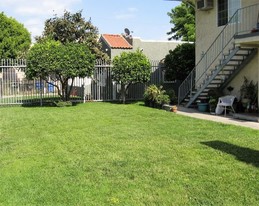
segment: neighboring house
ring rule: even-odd
[[[169,52],[169,50],[174,50],[178,44],[182,43],[183,42],[169,41],[163,41],[147,40],[143,40],[139,38],[129,36],[129,37],[123,36],[125,35],[109,34],[102,34],[99,41],[101,42],[103,51],[108,54],[108,56],[112,59],[117,55],[124,51],[134,51],[138,49],[139,49],[151,60],[159,60],[159,61],[165,58],[165,57]]]
[[[231,94],[235,95],[240,100],[240,88],[244,81],[244,77],[255,82],[259,82],[259,55],[258,51],[259,43],[259,0],[190,0],[195,3],[196,11],[196,66],[180,87],[178,95],[179,103],[186,101],[186,107],[191,106],[198,98],[202,99],[208,97],[208,91],[217,88],[227,94],[230,92],[225,88],[230,86],[234,88]],[[187,99],[188,96],[192,98]]]
[[[113,34],[102,34],[99,40],[102,46],[102,51],[104,52],[112,59],[119,54],[124,51],[131,51],[133,50],[133,46],[121,35]]]

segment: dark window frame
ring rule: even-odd
[[[218,26],[223,26],[227,24],[228,22],[228,0],[218,0]]]

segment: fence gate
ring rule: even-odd
[[[40,79],[28,80],[25,75],[26,65],[26,60],[20,59],[13,59],[9,60],[0,60],[0,105],[17,105],[21,104],[26,105],[42,105],[45,103],[52,102],[59,99],[57,89],[52,85]],[[112,81],[112,66],[101,61],[96,61],[94,73],[91,78],[75,78],[71,92],[72,101],[77,101],[81,102],[90,101],[114,101],[119,100],[120,85],[119,85]],[[146,85],[138,83],[130,86],[127,95],[127,100],[138,100],[143,99],[144,90]],[[160,85],[163,81],[163,75],[162,68],[159,61],[152,61],[152,70],[151,81],[147,84],[155,84]],[[71,84],[73,80],[69,80],[69,84]]]

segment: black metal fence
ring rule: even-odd
[[[56,88],[52,84],[48,84],[47,82],[40,79],[28,80],[25,75],[26,65],[26,60],[20,59],[13,59],[9,60],[0,60],[0,105],[18,105],[22,104],[27,105],[42,105],[47,102],[53,101],[55,99],[59,99],[58,92]],[[71,97],[73,101],[81,102],[92,101],[116,101],[120,99],[120,85],[115,83],[111,78],[112,72],[112,65],[106,63],[101,61],[96,61],[94,73],[91,78],[75,78],[71,92]],[[158,61],[151,61],[152,68],[151,81],[147,84],[138,83],[130,86],[127,95],[127,100],[139,100],[143,99],[144,90],[147,85],[152,84],[160,85],[164,83],[164,76],[163,65]],[[168,83],[167,87],[172,84]],[[68,83],[71,84],[72,80]]]

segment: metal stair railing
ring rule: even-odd
[[[224,52],[230,49],[234,46],[234,36],[248,33],[252,32],[250,31],[257,26],[257,19],[259,11],[259,3],[251,6],[245,7],[237,10],[227,23],[219,34],[194,68],[182,83],[179,87],[178,92],[178,105],[185,99],[188,94],[190,95],[190,100],[193,92],[196,89],[202,88],[204,81],[209,73],[212,71],[213,67],[217,66],[220,59],[224,57]]]
[[[220,65],[215,67],[215,71],[214,69],[212,73],[211,71],[211,75],[206,76],[206,80],[201,84],[201,88],[197,91],[195,93],[190,99],[191,100],[187,103],[186,107],[189,107],[192,103],[204,90],[215,78],[219,73],[236,53],[238,52],[239,48],[237,47],[231,52],[224,61],[222,61]]]

